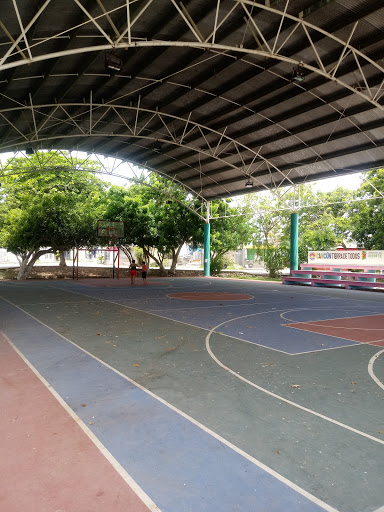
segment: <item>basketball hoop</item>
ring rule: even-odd
[[[120,238],[124,238],[124,222],[116,221],[98,220],[97,237],[104,237],[112,239]]]
[[[117,229],[114,227],[108,227],[106,228],[107,232],[107,236],[108,236],[112,238],[117,238]]]
[[[119,279],[120,259],[120,252],[119,248],[118,239],[124,238],[124,222],[116,221],[98,220],[97,236],[107,238],[111,241],[112,245],[113,263],[113,279],[115,276],[115,266],[117,262],[117,279]],[[115,250],[115,245],[117,245],[117,250]]]

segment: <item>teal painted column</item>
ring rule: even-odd
[[[298,213],[291,213],[290,240],[290,266],[291,274],[293,270],[298,270],[298,264],[299,260],[298,255]]]
[[[210,219],[210,202],[207,202],[206,207],[207,208],[206,213],[206,222],[204,226],[204,276],[210,277]]]
[[[209,223],[205,223],[204,228],[204,276],[210,276],[210,225]]]

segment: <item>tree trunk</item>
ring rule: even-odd
[[[166,273],[163,262],[163,259],[161,258],[156,257],[155,255],[150,252],[149,248],[145,247],[142,247],[144,255],[145,255],[146,259],[151,259],[156,262],[159,266],[159,268],[161,275],[165,275]]]
[[[49,249],[47,250],[40,250],[35,253],[32,251],[20,255],[21,259],[20,267],[17,276],[17,280],[27,279],[29,276],[37,259],[44,254],[53,253],[53,249]]]
[[[123,252],[127,257],[130,263],[132,263],[133,259],[132,252],[131,253],[131,248],[129,246],[121,245],[120,247]]]
[[[67,265],[65,259],[64,252],[65,251],[61,250],[59,252],[60,263],[59,264],[59,268],[63,268],[67,267]]]
[[[17,276],[17,280],[27,279],[33,267],[29,268],[28,263],[28,257],[26,258],[22,258],[20,264],[20,265]]]
[[[170,275],[175,275],[177,262],[179,255],[183,245],[184,245],[184,241],[177,249],[176,252],[173,248],[172,251],[172,263],[169,272]]]

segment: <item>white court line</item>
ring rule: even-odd
[[[384,327],[380,328],[376,328],[354,327],[340,326],[328,325],[318,324],[314,322],[308,321],[309,322],[304,321],[302,322],[293,322],[297,324],[299,323],[308,325],[316,327],[322,327],[335,329],[354,330],[375,331],[384,331]],[[335,320],[336,319],[327,319],[323,320],[318,320],[324,322]],[[357,318],[357,317],[346,317],[342,319],[346,319]],[[285,326],[292,327],[286,324],[285,324]],[[379,315],[384,317],[384,314]],[[374,340],[377,341],[381,341],[379,340]]]
[[[346,345],[340,346],[317,349],[310,351],[300,352],[296,352],[291,355],[297,356],[295,355],[303,355],[311,353],[315,353],[334,350],[340,350],[353,347],[359,346],[362,345],[358,342],[355,343],[350,345]],[[341,339],[343,338],[338,338]]]
[[[335,308],[328,307],[324,308],[320,307],[316,308],[300,308],[290,309],[286,311],[286,313],[297,311],[318,311],[316,310],[325,311],[330,310],[335,312]],[[309,321],[299,321],[287,318],[283,312],[280,316],[285,320],[294,323],[312,323]],[[317,321],[340,320],[357,318],[355,317],[336,317],[336,318],[321,320],[317,320]],[[365,317],[375,316],[380,315],[384,315],[382,311],[377,313],[372,313],[368,315],[362,315]],[[342,308],[345,310],[350,309],[353,311],[364,311],[364,309],[358,308]]]
[[[374,511],[372,512],[384,512],[384,506],[380,507],[379,509],[377,509]]]
[[[186,311],[200,309],[204,309],[223,308],[228,307],[226,308],[239,307],[247,307],[257,305],[264,306],[268,306],[277,302],[270,302],[256,302],[252,303],[232,304],[222,305],[216,306],[210,305],[193,307],[177,308],[173,309],[169,308],[169,309],[165,308],[161,309],[153,309],[150,311]],[[292,302],[289,300],[278,301],[278,304],[283,304],[286,302]],[[160,297],[159,300],[164,300],[164,297]],[[277,308],[276,311],[280,311]],[[317,303],[317,301],[319,300],[315,299]],[[208,302],[210,301],[205,301]],[[310,301],[305,301],[308,302]]]
[[[331,349],[334,350],[347,347],[356,346],[363,344],[362,342],[352,340],[348,338],[343,338],[345,337],[330,334],[326,333],[318,333],[314,331],[309,331],[305,329],[300,328],[293,325],[284,325],[284,327],[295,329],[302,332],[308,332],[314,334],[318,334],[337,339],[340,339],[348,341],[353,341],[355,342],[350,345],[348,345],[340,347],[333,347],[325,349],[323,350],[327,350]],[[363,343],[368,345],[370,343]],[[323,349],[319,349],[318,351],[322,350]],[[296,322],[294,323],[298,323],[300,322]]]
[[[153,311],[183,311],[183,309],[145,310],[137,308],[108,299],[103,298],[102,301],[114,304],[141,312],[149,314],[158,318],[162,318],[169,321],[179,323],[198,329],[208,331],[211,329],[185,322],[157,314],[154,314]],[[237,340],[270,350],[285,354],[285,355],[292,356],[306,354],[310,352],[321,352],[327,350],[333,350],[355,346],[359,343],[357,341],[356,344],[339,347],[320,349],[310,351],[294,353],[290,353],[276,348],[261,344],[221,332],[220,333],[222,335]],[[296,311],[294,310],[284,310],[274,309],[272,310],[255,313],[253,315],[273,313]],[[71,290],[68,290],[68,292],[81,295],[88,296],[84,293]],[[314,308],[299,308],[298,311],[302,309],[304,310],[309,309],[316,309]],[[331,309],[329,308],[315,308],[318,309]],[[229,319],[227,320],[230,321],[234,320],[237,318]],[[270,303],[266,303],[267,306]],[[248,316],[253,316],[251,315],[245,315]],[[243,317],[236,317],[241,318]]]
[[[234,451],[260,468],[309,500],[323,508],[327,512],[339,512],[339,511],[297,485],[250,455],[235,445],[174,406],[146,388],[81,347],[53,329],[29,313],[7,299],[1,298],[31,318],[97,361],[160,402],[204,431]],[[51,392],[68,411],[81,427],[82,421],[67,405],[51,386],[24,357],[13,344],[6,335],[5,336],[10,343],[30,367],[44,383]],[[102,452],[101,447],[103,447],[107,455],[109,452],[84,423],[85,432]],[[127,472],[121,467],[124,472],[131,478]],[[157,511],[160,509],[156,508],[150,510]],[[117,460],[116,463],[120,466]],[[112,455],[110,456],[115,460]]]
[[[363,432],[331,418],[294,402],[272,392],[246,379],[223,364],[213,353],[210,347],[209,342],[212,332],[234,339],[247,342],[257,346],[278,352],[289,355],[297,355],[280,350],[256,343],[247,341],[221,332],[214,331],[219,327],[235,320],[239,320],[243,318],[247,318],[251,316],[262,315],[268,313],[277,313],[282,310],[272,310],[270,311],[265,311],[251,314],[229,319],[217,325],[210,330],[206,329],[205,327],[201,327],[183,322],[158,315],[152,315],[158,318],[162,318],[193,327],[196,329],[201,329],[209,332],[206,338],[206,347],[209,354],[220,366],[237,377],[239,379],[271,396],[305,411],[337,425],[376,442],[384,445],[384,441],[383,441]],[[123,305],[109,300],[104,301],[115,304],[142,312],[142,310]],[[297,311],[311,309],[313,308],[299,308]],[[327,310],[331,308],[317,308],[315,309]],[[81,295],[86,295],[79,292],[72,292]],[[292,309],[285,312],[293,311],[297,310]],[[317,353],[324,349],[316,350]],[[348,347],[355,346],[357,345],[348,345]],[[30,314],[23,310],[22,311],[29,315]],[[68,339],[60,334],[59,335],[66,339]],[[6,299],[2,298],[6,301],[12,303]],[[18,307],[14,303],[13,306]],[[148,312],[146,313],[150,314],[152,313]],[[33,319],[32,315],[30,315]],[[36,319],[37,321],[41,321]]]
[[[152,512],[162,512],[157,506],[129,474],[120,464],[80,418],[67,404],[48,382],[18,349],[4,332],[0,331],[3,336],[9,344],[28,366],[66,411],[74,420],[88,437],[94,444],[113,467],[135,493],[148,508]]]
[[[377,378],[373,371],[373,365],[375,361],[384,351],[384,349],[376,353],[370,360],[368,366],[368,372],[371,377],[376,383],[376,384],[384,390],[384,385],[381,380]]]
[[[243,304],[232,304],[215,306],[211,305],[193,307],[175,308],[174,309],[170,308],[155,309],[151,309],[151,311],[185,311],[201,309],[205,309],[209,308],[210,309],[217,308],[247,307],[256,305],[265,306],[275,303],[276,302],[258,302]],[[132,298],[122,298],[118,300],[139,302],[141,300],[153,300],[151,301],[160,300],[167,300],[167,295],[166,297],[146,298],[141,298],[139,299],[134,297]],[[279,304],[283,304],[286,302],[292,302],[290,301],[283,300],[278,302]],[[102,300],[108,301],[108,299],[103,298]],[[318,299],[313,299],[317,301],[318,303]],[[171,299],[168,300],[171,302]]]
[[[216,329],[229,322],[256,315],[261,313],[256,313],[228,320],[219,324],[209,332],[206,338],[206,347],[209,354],[216,363],[231,374],[253,387],[277,399],[304,411],[336,425],[339,426],[378,443],[384,445],[384,441],[356,429],[338,421],[324,415],[285,398],[270,391],[254,383],[243,377],[222,363],[214,354],[210,347],[210,339],[211,335]]]
[[[316,351],[329,350],[334,350],[364,344],[373,346],[372,344],[383,340],[374,340],[370,342],[361,342],[340,336],[327,333],[316,333],[318,334],[334,338],[341,339],[348,341],[355,341],[355,343],[350,345],[346,345],[342,347],[336,347],[316,350]],[[330,328],[334,328],[334,326],[326,326],[309,322],[301,321],[297,321],[289,319],[284,316],[285,313],[281,313],[280,317],[291,322],[295,324],[299,323],[304,324],[308,324],[312,326],[326,327]],[[307,331],[293,325],[284,324],[285,327],[299,330],[309,332],[314,332],[312,331]],[[309,311],[318,310],[336,310],[333,308],[304,308]],[[357,317],[337,317],[339,318],[327,319],[322,321],[335,320],[341,320],[353,318]],[[383,313],[374,313],[369,315],[365,315],[362,317],[368,317],[372,316],[383,315]],[[363,329],[366,330],[377,330],[381,331],[384,330],[382,327],[378,329]],[[347,329],[356,329],[360,330],[363,328],[344,328]],[[358,312],[362,310],[356,309],[351,309]],[[286,312],[297,311],[293,309]],[[295,353],[295,355],[299,355],[301,353]],[[344,327],[336,327],[341,329]]]
[[[152,313],[153,310],[150,311],[137,308],[124,304],[107,299],[103,298],[102,301],[108,303],[115,304],[121,307],[131,309],[137,311],[141,313],[145,313],[153,316],[156,318],[161,318],[173,322],[180,323],[196,329],[207,331],[209,332],[210,329],[192,324],[183,321]],[[259,347],[278,352],[289,356],[296,355],[278,349],[242,339],[225,333],[220,333],[221,335],[237,340],[255,345]],[[279,312],[280,310],[272,310],[255,314],[263,314]],[[68,292],[81,295],[88,296],[88,295],[76,291],[68,290]],[[7,301],[13,305],[15,305],[3,297],[0,297]],[[181,311],[177,309],[175,309],[170,311]],[[78,303],[81,304],[81,302]]]
[[[100,298],[99,300],[81,301],[68,301],[62,302],[64,301],[50,302],[42,302],[38,303],[34,302],[30,303],[22,303],[19,305],[24,306],[43,305],[72,304],[79,304],[98,303],[103,302]]]
[[[313,325],[317,327],[328,327],[321,324],[316,324],[315,322],[327,322],[335,320],[351,320],[354,318],[368,318],[371,316],[384,316],[384,313],[380,313],[372,313],[369,315],[362,315],[358,317],[354,316],[349,316],[333,318],[327,318],[324,320],[316,320],[314,322],[303,320],[293,320],[285,316],[284,317],[285,313],[281,313],[280,317],[289,322],[296,324],[306,324]],[[325,311],[329,310],[331,311],[335,311],[335,308],[299,308],[297,309],[288,309],[287,313],[294,311],[318,311],[316,310]],[[333,329],[355,329],[359,330],[363,329],[362,327],[343,327],[331,325],[329,327]],[[384,327],[368,328],[363,327],[365,331],[384,331]],[[362,310],[352,308],[352,311],[360,311]]]

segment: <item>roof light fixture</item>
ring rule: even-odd
[[[248,179],[245,183],[245,188],[252,188],[253,186],[253,181],[250,179]]]
[[[33,155],[35,152],[33,148],[31,147],[27,147],[25,152],[27,156],[28,155]]]
[[[109,69],[117,71],[121,71],[123,64],[122,59],[113,53],[111,52],[106,54],[105,63],[106,67]]]
[[[161,152],[162,144],[157,140],[153,143],[152,147],[153,151],[159,153]]]
[[[305,79],[304,70],[302,63],[299,63],[297,67],[298,68],[293,68],[292,72],[291,81],[299,83],[304,82]]]

